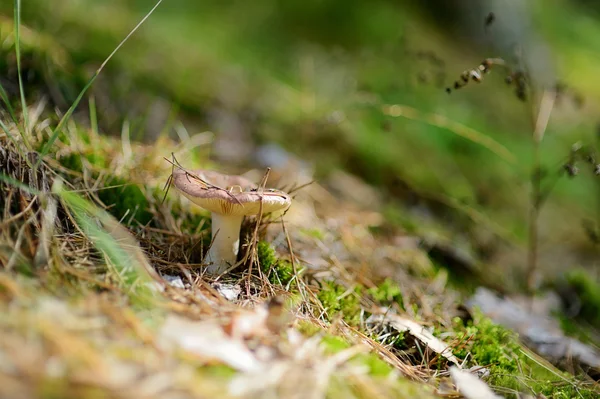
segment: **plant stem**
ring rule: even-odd
[[[527,287],[530,294],[533,294],[537,288],[538,272],[538,250],[539,230],[538,221],[542,203],[542,189],[541,152],[541,145],[554,104],[556,93],[551,90],[545,90],[542,94],[540,103],[536,118],[533,124],[533,162],[531,180],[531,190],[529,220],[529,246],[528,250],[527,283]]]
[[[595,230],[600,236],[600,176],[596,176],[596,219]],[[595,151],[596,157],[595,155],[596,160],[595,161],[597,165],[600,161],[597,157],[600,156],[600,125],[599,123],[595,136]],[[597,254],[600,255],[600,241],[596,240],[595,247]],[[599,256],[595,259],[600,259],[600,256]]]
[[[536,288],[537,282],[538,254],[538,220],[540,208],[541,184],[540,153],[540,141],[534,140],[533,149],[533,170],[531,178],[530,210],[529,213],[528,259],[527,278],[527,288],[530,293],[534,292]]]
[[[28,151],[32,149],[29,139],[29,122],[28,111],[26,102],[22,76],[21,64],[20,41],[21,8],[21,0],[15,0],[14,7],[14,19],[15,51],[17,66],[18,83],[21,100],[24,128],[22,136],[23,141]]]

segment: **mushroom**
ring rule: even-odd
[[[212,228],[212,244],[204,260],[209,264],[207,271],[212,274],[221,274],[236,262],[239,249],[239,243],[240,229],[244,216],[268,213],[287,209],[291,204],[291,197],[283,191],[272,189],[261,189],[243,176],[226,175],[213,171],[198,170],[189,172],[180,168],[172,173],[172,182],[175,188],[193,203],[211,212]]]

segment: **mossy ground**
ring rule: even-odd
[[[515,333],[503,327],[493,323],[490,319],[477,312],[473,319],[466,324],[459,318],[455,319],[455,353],[459,358],[468,359],[467,365],[476,365],[484,367],[490,373],[486,380],[489,384],[502,392],[525,392],[536,395],[542,394],[550,398],[595,398],[598,394],[592,384],[574,381],[567,373],[553,369],[542,359],[523,346]]]

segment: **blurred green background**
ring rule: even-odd
[[[97,103],[100,128],[104,134],[119,136],[124,120],[130,123],[132,138],[151,143],[162,133],[175,137],[209,130],[217,134],[211,155],[225,170],[256,166],[256,148],[273,142],[301,159],[313,163],[317,180],[326,181],[336,169],[348,171],[380,190],[385,200],[381,210],[391,223],[411,233],[444,238],[469,253],[485,267],[507,275],[518,285],[526,263],[527,226],[532,158],[532,105],[516,98],[513,88],[505,84],[506,71],[495,67],[480,85],[470,84],[459,91],[446,92],[463,71],[475,67],[486,57],[503,57],[514,69],[526,65],[537,85],[550,87],[559,82],[568,88],[555,107],[541,147],[541,161],[546,177],[543,184],[557,184],[540,214],[540,266],[549,277],[575,266],[598,267],[600,220],[600,178],[593,175],[591,164],[580,163],[581,174],[573,179],[558,177],[574,143],[581,142],[585,151],[597,150],[600,118],[600,6],[598,2],[557,0],[507,1],[432,0],[422,1],[294,0],[214,1],[165,0],[140,30],[136,32],[110,62],[91,91]],[[31,101],[45,97],[53,107],[65,111],[99,65],[155,3],[151,0],[29,0],[23,2],[24,69],[28,94]],[[18,91],[11,34],[13,3],[7,0],[0,2],[1,82],[16,100]],[[465,126],[475,137],[497,141],[495,152],[458,134]],[[395,103],[408,117],[393,117],[385,113]],[[85,121],[89,110],[83,103],[75,117]],[[432,115],[445,118],[441,127],[432,122]],[[492,11],[495,21],[486,26],[485,19]]]

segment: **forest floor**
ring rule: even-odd
[[[28,124],[5,119],[0,149],[1,187],[0,295],[2,311],[0,320],[1,398],[173,397],[359,397],[459,397],[475,384],[468,377],[482,378],[483,388],[467,398],[495,397],[487,387],[510,398],[522,394],[562,398],[598,396],[597,384],[588,378],[574,378],[526,348],[514,333],[497,325],[477,310],[465,305],[468,298],[450,286],[447,270],[433,265],[420,237],[390,228],[382,214],[356,202],[356,195],[377,197],[377,193],[350,175],[337,175],[335,187],[313,182],[291,181],[274,174],[271,180],[294,193],[293,205],[283,217],[267,215],[258,224],[256,218],[245,221],[243,248],[251,254],[239,269],[217,278],[202,273],[201,260],[202,248],[210,244],[210,216],[180,197],[174,190],[164,191],[172,167],[163,154],[180,154],[191,147],[209,145],[212,135],[200,134],[181,144],[162,136],[154,146],[108,138],[72,122],[56,142],[56,151],[42,160],[22,142],[20,128],[29,127],[32,148],[42,148],[50,131],[42,103],[30,109]],[[259,181],[263,171],[255,170],[246,175]]]

